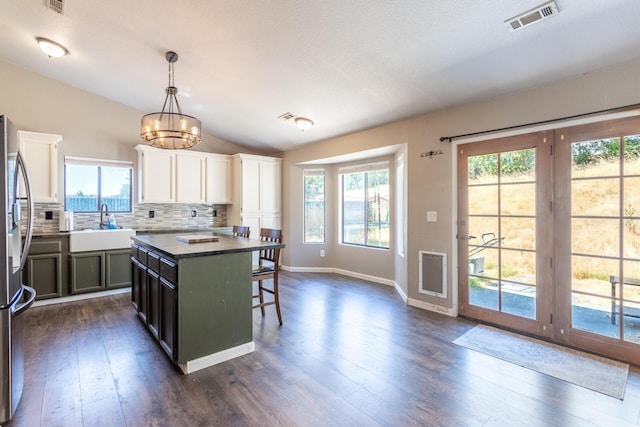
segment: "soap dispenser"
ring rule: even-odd
[[[116,229],[116,219],[114,214],[110,214],[108,220],[108,229]]]

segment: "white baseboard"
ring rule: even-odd
[[[251,341],[213,354],[189,361],[183,364],[178,364],[184,374],[189,374],[226,361],[255,351],[255,345],[254,341]]]
[[[281,266],[282,269],[289,272],[323,273],[331,273],[343,275],[360,279],[372,282],[389,286],[395,286],[395,282],[392,280],[369,275],[342,269],[330,267],[301,267]]]
[[[316,267],[301,267],[281,266],[282,269],[291,272],[326,273],[332,273],[339,274],[393,287],[407,305],[429,311],[444,314],[448,316],[454,317],[458,316],[457,310],[453,308],[449,308],[411,298],[409,298],[396,282],[392,280],[369,275],[336,268]]]
[[[395,282],[392,280],[378,277],[356,272],[340,269],[334,269],[335,273],[368,281],[389,286],[394,286]]]
[[[426,302],[411,298],[408,298],[406,302],[407,305],[425,310],[440,313],[452,317],[457,317],[457,311],[453,308],[449,308]]]
[[[394,282],[394,287],[396,291],[401,297],[405,303],[406,304],[407,304],[408,298],[404,291],[398,284]]]
[[[297,272],[318,273],[335,273],[335,269],[330,267],[296,267],[286,266],[282,265],[281,268],[286,271],[291,272]]]
[[[131,292],[131,287],[126,287],[124,288],[103,291],[99,292],[94,292],[81,294],[49,299],[41,300],[37,301],[33,303],[32,307],[36,307],[49,305],[70,302],[89,299],[113,295]]]

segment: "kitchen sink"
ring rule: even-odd
[[[88,230],[74,231],[70,231],[70,252],[75,252],[96,251],[127,248],[131,247],[131,237],[135,235],[135,230],[131,229],[107,229],[103,230],[97,229],[86,229]]]

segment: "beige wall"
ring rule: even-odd
[[[640,61],[585,75],[530,90],[506,95],[448,110],[425,115],[373,129],[309,145],[283,154],[284,229],[287,247],[283,256],[285,265],[311,267],[333,265],[357,273],[361,272],[396,281],[401,292],[405,292],[411,304],[452,314],[457,314],[456,266],[455,215],[456,192],[455,185],[455,144],[439,141],[439,137],[461,134],[565,117],[633,104],[640,102]],[[401,277],[403,268],[396,265],[401,261],[390,252],[385,260],[372,256],[370,250],[358,248],[340,248],[335,238],[325,244],[327,253],[334,253],[334,257],[323,261],[316,255],[317,250],[301,243],[301,239],[296,238],[301,232],[302,204],[301,175],[298,163],[407,142],[406,166],[407,170],[408,218],[407,230],[406,277]],[[418,293],[418,250],[430,250],[447,253],[448,262],[448,296],[446,300]],[[337,205],[326,211],[332,227],[337,228]],[[443,150],[444,154],[430,158],[421,158],[419,153],[430,150]],[[438,211],[438,223],[426,223],[426,211]]]

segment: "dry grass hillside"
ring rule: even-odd
[[[624,195],[620,198],[620,163],[607,161],[584,167],[574,167],[572,177],[577,179],[572,182],[572,252],[583,256],[572,256],[572,290],[607,297],[611,296],[610,275],[619,275],[619,264],[617,260],[597,258],[601,256],[619,257],[622,250],[625,277],[640,278],[640,182],[640,178],[628,175],[640,175],[640,158],[624,162],[625,175],[622,179]],[[502,238],[502,279],[535,285],[535,255],[526,251],[535,249],[535,187],[533,174],[524,173],[509,177],[510,185],[503,185],[498,189],[495,176],[482,176],[469,182],[469,214],[482,216],[469,218],[469,234],[477,237],[468,243],[478,245],[483,243],[482,234],[491,233]],[[485,262],[485,277],[498,278],[497,250],[489,248],[480,252]],[[625,290],[625,298],[640,301],[640,286],[628,286]],[[503,218],[499,229],[497,219],[486,215],[497,215],[499,203],[501,215],[515,215],[519,218]],[[489,240],[493,235],[485,235],[485,240]],[[497,191],[501,191],[500,200]]]

